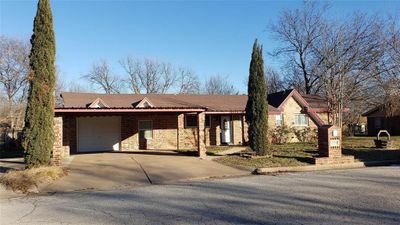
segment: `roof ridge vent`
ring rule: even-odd
[[[100,98],[96,98],[89,106],[88,104],[88,108],[111,108]]]

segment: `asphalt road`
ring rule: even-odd
[[[400,166],[302,173],[283,174],[275,176],[251,176],[217,180],[211,180],[170,185],[155,185],[140,187],[130,190],[121,190],[102,192],[79,192],[46,196],[35,196],[0,200],[0,224],[7,224],[400,224]]]

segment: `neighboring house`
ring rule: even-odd
[[[380,129],[381,130],[387,130],[390,134],[391,135],[400,135],[400,109],[399,109],[393,113],[389,114],[386,108],[382,105],[380,105],[366,112],[361,116],[363,116],[367,117],[367,129],[368,135],[377,135]]]
[[[55,108],[55,128],[56,140],[54,153],[60,158],[73,153],[100,151],[124,151],[142,149],[197,149],[201,155],[205,150],[205,146],[216,145],[244,145],[247,141],[247,125],[245,121],[245,108],[247,100],[247,95],[202,95],[176,94],[104,94],[82,93],[62,93],[63,106]],[[269,107],[269,124],[271,128],[283,124],[299,128],[311,127],[316,128],[321,125],[327,123],[327,111],[326,104],[321,97],[313,95],[302,96],[294,89],[268,95]]]

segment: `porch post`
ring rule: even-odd
[[[60,116],[56,117],[54,117],[54,123],[53,127],[54,133],[54,141],[52,153],[52,164],[55,166],[60,166],[62,165],[62,161],[64,157],[63,146],[62,147],[63,141],[63,118]]]
[[[182,141],[181,140],[183,137],[182,133],[184,129],[184,114],[178,114],[177,119],[177,150],[183,149],[182,148],[182,144],[181,146]]]
[[[198,124],[197,129],[198,133],[197,138],[197,142],[198,156],[201,157],[201,158],[206,156],[205,139],[205,113],[203,112],[197,114],[198,118]]]
[[[245,126],[244,122],[245,124],[244,120],[245,120],[244,116],[240,116],[241,122],[241,133],[242,141],[242,145],[245,145],[245,129],[244,124]]]

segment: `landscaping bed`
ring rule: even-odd
[[[29,193],[33,192],[36,193],[39,185],[49,183],[58,179],[59,179],[67,174],[67,172],[64,168],[58,167],[41,167],[37,168],[22,170],[11,170],[4,174],[0,176],[0,182],[5,188],[13,191],[17,193]]]

